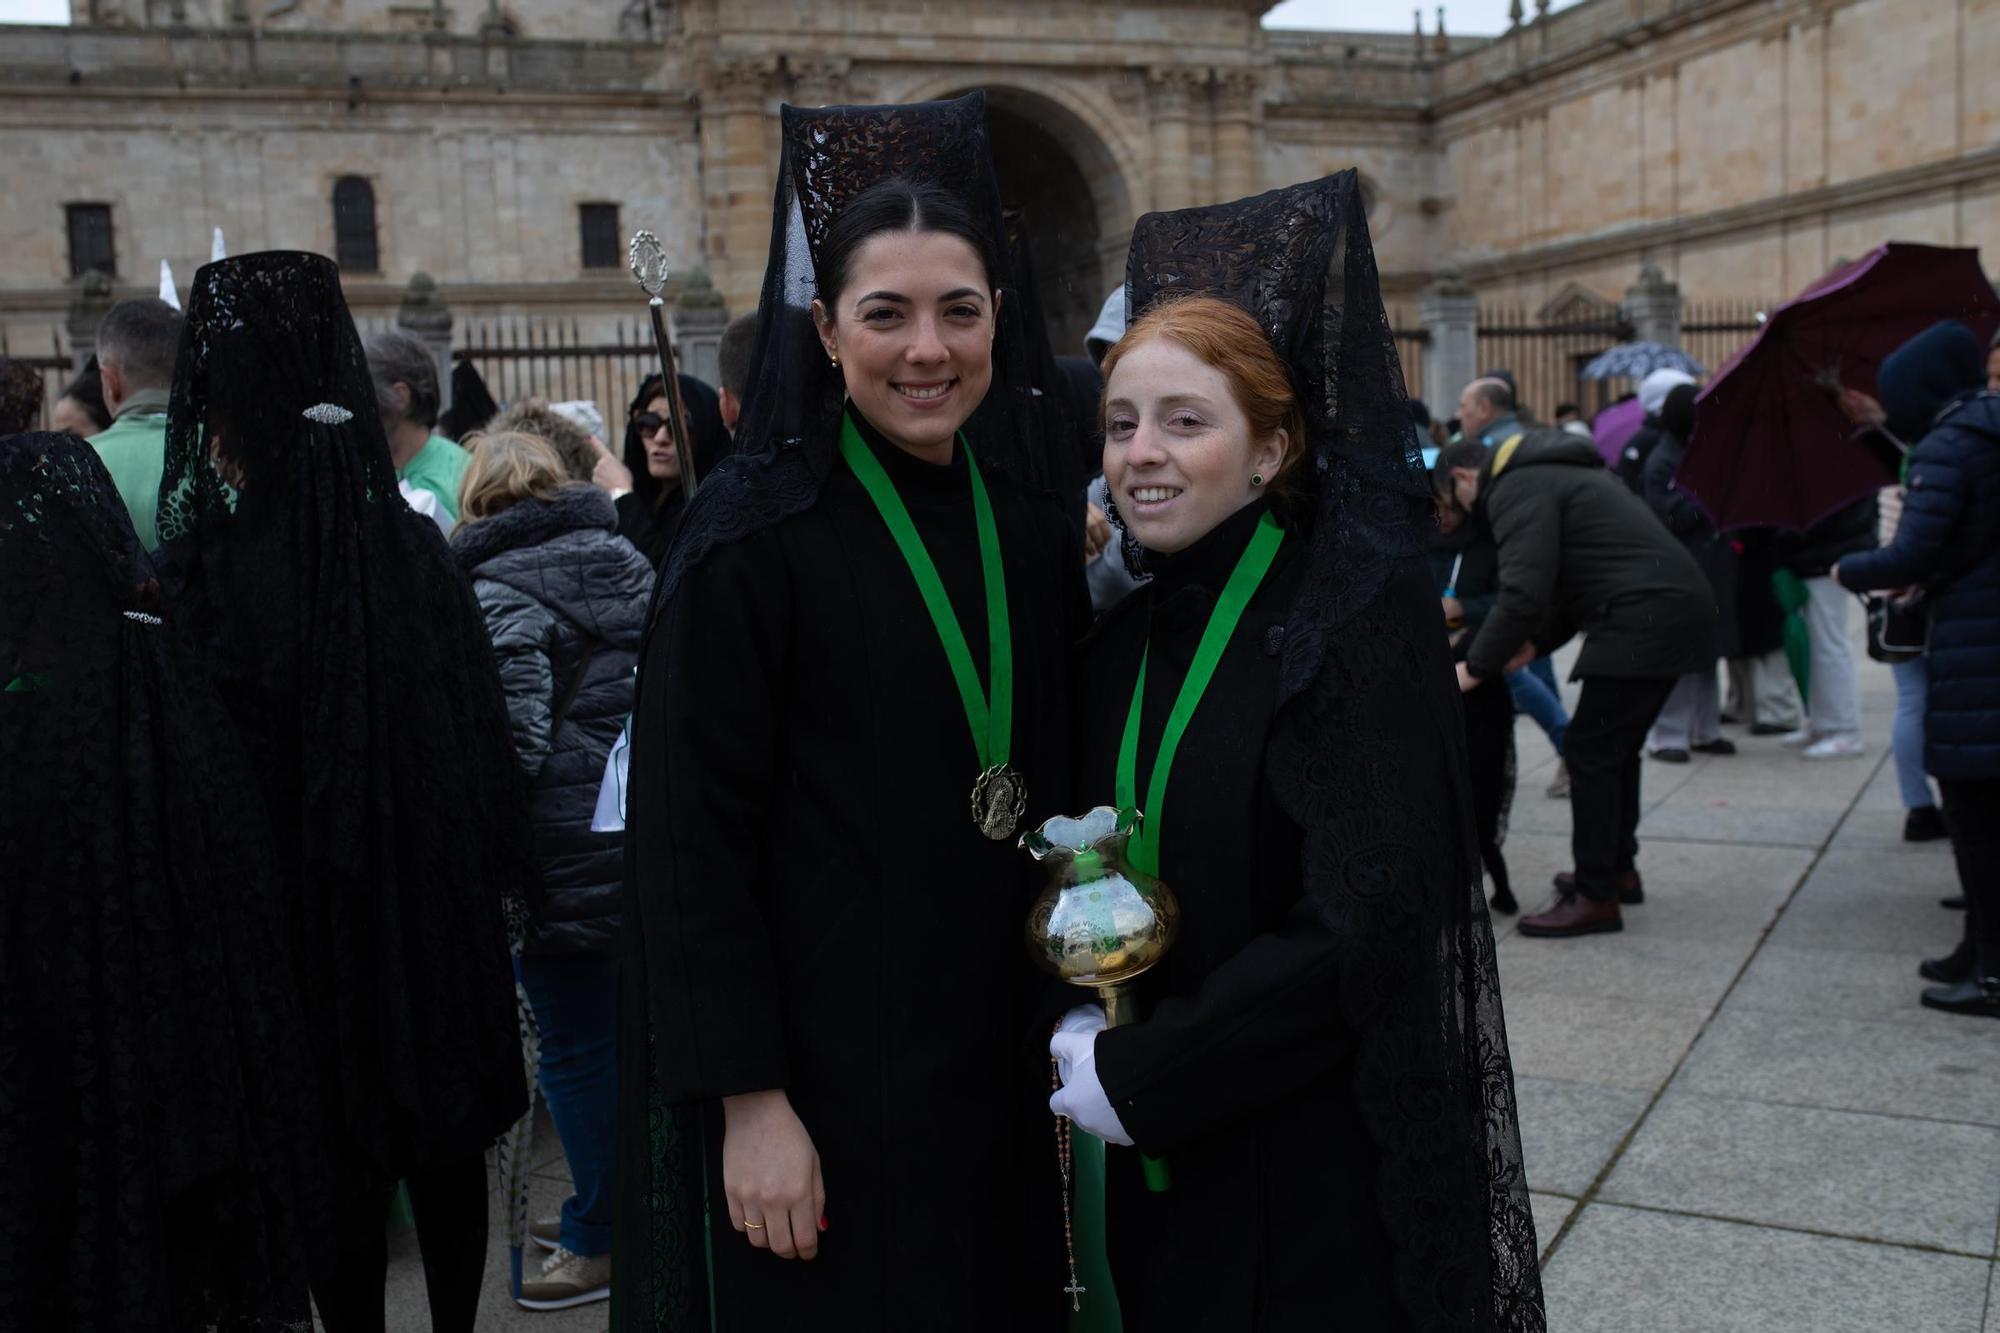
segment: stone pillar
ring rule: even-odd
[[[714,386],[719,385],[719,342],[728,321],[727,310],[706,269],[697,268],[690,271],[670,313],[670,329],[678,370]]]
[[[1420,320],[1429,337],[1424,354],[1423,396],[1433,415],[1443,420],[1453,416],[1462,389],[1476,377],[1478,309],[1477,295],[1454,270],[1441,270],[1435,282],[1420,294]]]
[[[412,274],[399,307],[396,320],[398,330],[422,343],[430,353],[437,369],[439,388],[439,411],[444,411],[452,406],[452,334],[454,317],[438,285],[426,272]]]
[[[95,353],[97,331],[105,315],[114,303],[112,279],[99,270],[92,270],[83,275],[69,304],[66,321],[71,350],[73,373],[80,373]]]
[[[1151,197],[1153,210],[1169,210],[1193,206],[1192,147],[1189,127],[1194,93],[1206,83],[1206,70],[1193,68],[1167,67],[1148,71],[1148,107],[1152,125],[1153,156]]]
[[[779,94],[778,65],[775,55],[722,59],[702,69],[700,88],[701,134],[706,220],[705,250],[707,266],[727,308],[754,309],[757,304],[770,243],[770,213],[778,161],[771,149],[774,101]],[[669,253],[679,266],[692,257]]]
[[[1261,107],[1261,74],[1255,69],[1230,69],[1216,72],[1215,178],[1218,201],[1230,201],[1258,193],[1262,182],[1261,151],[1258,132]]]
[[[1623,318],[1633,327],[1633,340],[1656,342],[1673,348],[1681,345],[1681,294],[1677,285],[1667,279],[1658,265],[1646,262],[1642,267],[1637,281],[1627,291],[1620,308]]]

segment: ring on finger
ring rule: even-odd
[[[761,1222],[754,1222],[746,1221],[744,1224],[746,1230],[762,1230],[766,1229],[766,1224]]]

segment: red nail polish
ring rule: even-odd
[[[823,1232],[827,1230],[829,1226],[827,1218],[822,1214],[818,1219],[818,1229]]]

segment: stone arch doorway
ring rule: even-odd
[[[989,135],[1005,204],[1023,211],[1035,268],[1036,285],[1055,354],[1082,354],[1083,340],[1110,289],[1123,281],[1123,262],[1133,217],[1125,174],[1100,135],[1074,112],[1047,95],[1025,88],[987,85]]]

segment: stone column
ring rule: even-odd
[[[1454,414],[1461,390],[1476,377],[1478,306],[1477,296],[1455,270],[1442,270],[1435,281],[1420,294],[1420,320],[1429,337],[1424,354],[1423,397],[1434,416],[1445,420]]]
[[[1166,67],[1148,71],[1148,108],[1152,123],[1153,159],[1151,198],[1154,211],[1188,207],[1194,205],[1191,159],[1192,148],[1189,127],[1194,93],[1206,83],[1206,69]]]
[[[438,373],[440,412],[452,406],[452,334],[454,317],[438,285],[428,274],[420,271],[412,275],[399,306],[396,322],[398,330],[422,343],[430,353]]]
[[[1667,279],[1658,265],[1646,262],[1642,267],[1637,281],[1627,291],[1620,308],[1623,318],[1633,327],[1633,340],[1656,342],[1673,348],[1681,345],[1681,294],[1677,285]]]
[[[114,303],[112,279],[99,270],[92,270],[83,275],[69,304],[66,321],[71,350],[73,372],[80,373],[95,353],[97,331],[104,317]]]
[[[1224,202],[1259,193],[1262,179],[1259,127],[1262,82],[1259,70],[1231,69],[1216,72],[1215,178],[1218,200]]]
[[[701,132],[706,218],[705,248],[707,267],[728,308],[753,309],[757,304],[770,242],[770,212],[778,161],[771,149],[772,105],[779,92],[777,59],[774,55],[721,59],[703,69],[700,87]],[[675,238],[665,238],[677,266],[690,258],[675,245]]]
[[[670,312],[670,328],[678,370],[714,386],[719,385],[719,342],[728,321],[727,309],[706,268],[690,270]]]

